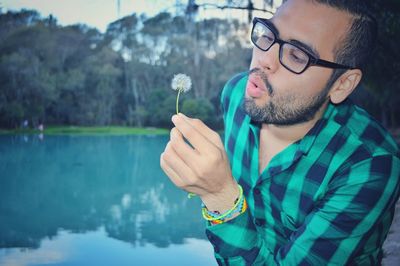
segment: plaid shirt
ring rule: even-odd
[[[247,78],[247,74],[243,73],[231,79],[224,88],[221,97],[225,126],[225,148],[231,164],[232,174],[242,186],[249,206],[247,211],[234,219],[219,225],[207,225],[206,234],[213,246],[218,265],[374,265],[379,264],[382,257],[382,246],[393,219],[395,204],[399,196],[400,163],[398,146],[386,131],[363,110],[348,101],[338,105],[330,104],[322,117],[302,139],[292,144],[274,157],[259,176],[259,140],[260,126],[251,121],[242,106]]]

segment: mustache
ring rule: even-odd
[[[248,75],[255,74],[261,79],[267,89],[269,95],[271,98],[274,94],[274,90],[275,91],[272,85],[269,83],[267,75],[259,68],[255,67],[257,68],[252,68],[249,72],[248,70]]]

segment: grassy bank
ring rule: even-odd
[[[95,127],[61,126],[51,126],[44,129],[43,133],[36,129],[14,129],[12,130],[0,129],[0,134],[38,134],[42,133],[48,135],[61,135],[65,134],[88,135],[148,135],[146,134],[157,135],[167,134],[170,132],[166,129],[152,128],[146,128],[124,127],[119,126],[101,127]]]

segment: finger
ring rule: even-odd
[[[196,164],[200,159],[200,155],[198,151],[194,149],[188,144],[184,140],[183,136],[176,127],[175,127],[171,129],[170,136],[171,142],[170,140],[171,145],[179,158],[184,161],[187,166],[193,169],[195,166],[196,168]]]
[[[160,165],[162,169],[172,182],[178,187],[183,187],[184,183],[183,181],[175,171],[171,169],[166,162],[163,157],[164,157],[164,153],[162,153],[160,157]]]
[[[174,185],[181,189],[194,194],[200,195],[202,191],[202,190],[198,188],[195,186],[193,186],[186,184],[185,180],[184,180],[170,167],[168,165],[164,159],[164,157],[163,159],[164,153],[160,155],[160,165],[163,170],[165,173],[169,178]]]
[[[220,148],[224,148],[224,147],[219,134],[213,130],[211,129],[199,119],[193,118],[188,117],[182,113],[179,113],[179,115],[182,115],[184,119],[188,120],[196,129],[197,130],[210,141],[215,145]]]
[[[195,149],[201,154],[204,154],[211,151],[215,149],[215,145],[198,131],[192,124],[181,115],[175,115],[172,117],[172,121],[176,127],[189,142],[193,147]]]
[[[163,158],[168,167],[172,169],[180,178],[183,182],[183,186],[187,186],[192,184],[195,179],[195,177],[194,173],[191,169],[178,155],[175,150],[172,146],[171,142],[169,142],[166,148],[164,153]]]

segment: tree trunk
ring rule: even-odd
[[[137,82],[135,78],[134,78],[130,81],[132,81],[132,92],[134,97],[135,105],[135,109],[134,107],[135,112],[136,124],[139,128],[140,127],[142,126],[142,121],[141,117],[139,113],[140,108],[138,107],[140,106],[139,89],[137,85]]]

